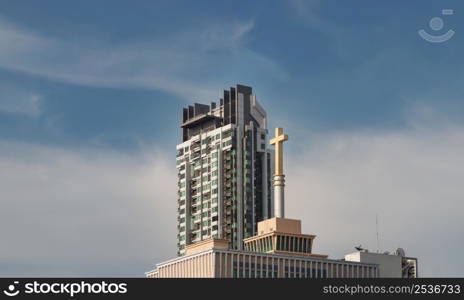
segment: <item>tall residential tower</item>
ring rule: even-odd
[[[244,239],[256,235],[257,223],[273,216],[273,195],[271,191],[274,168],[273,150],[267,149],[267,120],[266,113],[252,93],[252,87],[239,85],[224,91],[223,97],[219,102],[208,105],[196,103],[183,109],[182,122],[182,142],[177,147],[178,193],[178,255],[185,255],[185,246],[211,238],[219,238],[228,240],[232,249],[242,250]]]
[[[395,255],[375,253],[357,247],[358,252],[347,255],[344,259],[329,259],[327,255],[313,253],[313,244],[316,236],[302,233],[301,220],[285,218],[285,178],[283,165],[284,143],[288,138],[281,128],[275,128],[275,136],[269,141],[275,148],[275,153],[266,147],[267,134],[266,113],[258,103],[250,87],[239,85],[224,92],[224,99],[210,105],[195,104],[183,109],[182,132],[183,142],[177,146],[178,192],[178,257],[158,264],[153,270],[145,273],[148,278],[183,278],[187,277],[232,278],[330,278],[417,277],[417,258],[405,257],[404,250],[398,249]]]

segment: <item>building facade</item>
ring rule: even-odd
[[[197,250],[195,245],[190,245],[186,255],[158,264],[155,269],[144,274],[149,278],[374,278],[378,277],[379,269],[377,264],[369,263],[363,263],[328,259],[309,256],[286,254],[264,253],[228,249],[227,240],[211,240],[200,242]]]
[[[393,253],[386,252],[382,253],[371,252],[364,250],[345,255],[345,260],[355,262],[371,263],[379,265],[379,276],[385,278],[418,278],[418,265],[417,258],[411,257],[406,257],[402,248],[398,248],[398,250]]]
[[[243,239],[255,235],[258,222],[273,216],[273,195],[271,191],[271,176],[274,167],[273,158],[273,151],[267,148],[267,117],[265,111],[258,102],[250,87],[238,85],[224,91],[223,97],[219,102],[208,105],[196,103],[183,109],[182,118],[182,142],[177,147],[178,193],[178,255],[185,255],[185,246],[211,238],[221,238],[229,240],[231,249],[242,250]]]
[[[328,255],[320,254],[314,254],[312,251],[315,235],[303,234],[301,230],[301,220],[273,217],[258,223],[258,234],[244,240],[244,247],[246,251],[297,256],[303,256],[324,259],[328,257]]]

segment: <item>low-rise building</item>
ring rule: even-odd
[[[370,251],[364,250],[345,255],[345,260],[352,262],[371,263],[379,265],[379,277],[386,278],[418,278],[417,258],[410,257],[406,257],[402,248],[399,248],[394,254],[388,252],[382,253],[368,252]]]

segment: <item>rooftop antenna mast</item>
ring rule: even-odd
[[[379,237],[378,222],[378,215],[376,212],[376,230],[377,246],[377,253],[379,253]]]

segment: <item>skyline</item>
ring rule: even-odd
[[[123,1],[64,3],[48,1],[23,5],[19,2],[1,1],[0,29],[0,232],[5,246],[0,252],[0,275],[87,276],[142,276],[146,266],[173,256],[175,252],[176,196],[175,146],[181,138],[179,124],[181,107],[194,102],[208,103],[219,99],[224,88],[238,84],[250,85],[268,114],[269,128],[283,127],[293,139],[286,146],[286,213],[304,221],[304,230],[318,235],[317,251],[337,258],[359,244],[376,251],[375,214],[379,215],[380,248],[384,251],[401,247],[419,258],[420,276],[462,276],[463,262],[459,260],[464,243],[460,238],[464,224],[460,215],[464,193],[460,186],[464,164],[460,151],[464,145],[462,66],[463,38],[462,3],[455,1],[430,2],[412,1],[338,3],[334,1],[304,1],[243,3],[238,13],[234,3],[178,2],[163,4],[141,1],[135,6]],[[432,44],[421,39],[417,33],[445,8],[454,9],[454,15],[445,17],[445,29],[455,29],[456,35],[446,43]],[[443,246],[447,248],[446,258],[441,255]],[[403,225],[410,230],[401,236]]]

